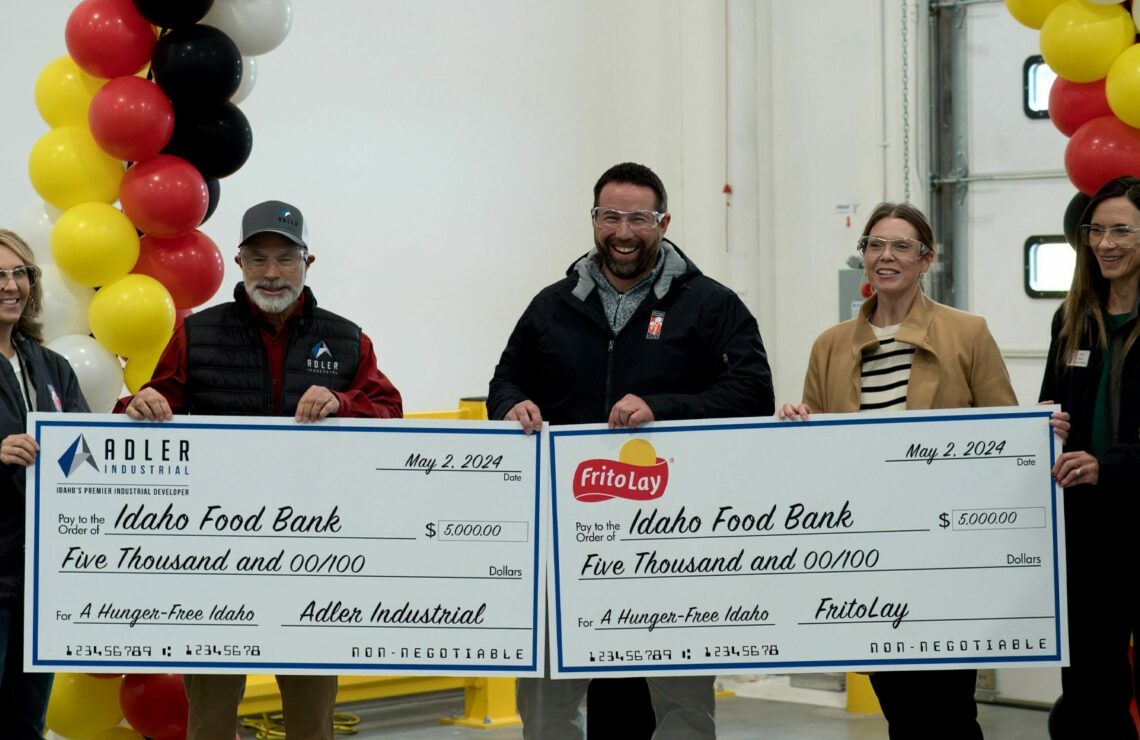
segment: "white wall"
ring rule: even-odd
[[[838,319],[837,273],[852,253],[868,212],[881,200],[903,201],[901,66],[901,11],[893,1],[884,16],[877,1],[799,0],[771,3],[772,111],[774,221],[771,226],[774,260],[768,268],[775,274],[775,337],[770,341],[778,402],[800,399],[810,345],[818,334]],[[910,16],[911,56],[911,163],[917,168],[920,119],[918,115],[917,71],[918,26],[913,7]],[[886,88],[882,88],[882,33],[888,34]],[[912,172],[911,200],[922,205],[925,192]],[[850,222],[835,210],[845,203],[859,207]],[[886,95],[885,132],[882,96]]]
[[[538,3],[516,0],[474,3],[451,0],[375,2],[295,0],[293,30],[282,46],[260,60],[257,86],[242,106],[254,130],[254,154],[242,170],[222,182],[222,204],[205,229],[230,257],[243,208],[265,198],[281,198],[299,205],[310,220],[315,264],[309,279],[321,303],[360,322],[377,342],[381,366],[405,393],[407,409],[453,406],[459,396],[483,393],[507,334],[531,296],[592,245],[588,214],[594,181],[607,166],[624,159],[645,162],[661,175],[669,190],[674,218],[670,233],[710,274],[728,281],[724,256],[724,20],[722,3],[649,0]],[[0,30],[0,95],[6,102],[0,165],[11,175],[0,183],[1,216],[8,218],[36,198],[26,178],[27,152],[45,128],[34,108],[32,86],[42,66],[65,51],[62,33],[72,2],[45,0],[9,14]],[[240,275],[231,263],[220,301]]]

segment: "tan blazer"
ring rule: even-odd
[[[999,350],[982,317],[939,304],[920,292],[895,338],[916,347],[907,390],[907,409],[932,409],[1016,405],[1017,401]],[[819,336],[813,345],[804,384],[803,401],[812,412],[838,413],[859,411],[860,401],[860,374],[863,353],[879,346],[867,319],[877,304],[877,296],[873,296],[863,304],[857,317],[829,328]]]

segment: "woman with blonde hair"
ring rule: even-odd
[[[0,478],[0,663],[4,667],[0,676],[0,725],[6,729],[4,736],[16,740],[40,740],[43,735],[44,721],[52,680],[52,674],[23,672],[23,590],[25,522],[25,468],[34,462],[39,449],[33,437],[26,433],[28,411],[85,412],[89,410],[70,364],[62,356],[42,346],[42,331],[38,318],[44,300],[32,249],[15,233],[0,228],[0,356]]]
[[[865,272],[874,294],[864,302],[857,317],[831,327],[817,338],[811,352],[801,404],[784,404],[779,413],[780,418],[805,419],[812,413],[841,413],[868,410],[937,409],[1016,405],[1016,398],[1000,353],[983,318],[937,303],[926,296],[920,282],[936,258],[932,228],[923,213],[910,204],[880,203],[872,212],[857,245],[865,260]],[[890,740],[925,740],[944,737],[959,740],[981,740],[974,697],[976,670],[925,670],[900,672],[880,671],[870,677],[888,723]]]
[[[1129,705],[1136,696],[1140,673],[1128,658],[1129,643],[1140,627],[1140,612],[1135,584],[1135,538],[1140,490],[1140,350],[1136,346],[1140,331],[1140,177],[1123,177],[1108,182],[1094,195],[1082,216],[1078,232],[1076,264],[1070,290],[1054,317],[1051,342],[1040,399],[1059,403],[1072,419],[1069,437],[1052,470],[1055,479],[1064,489],[1070,665],[1062,669],[1063,709],[1057,716],[1062,738],[1093,737],[1106,740],[1138,738]]]

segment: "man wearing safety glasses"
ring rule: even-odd
[[[735,293],[708,277],[665,235],[671,221],[664,184],[644,165],[625,163],[609,168],[596,183],[591,218],[595,247],[570,265],[565,278],[539,292],[514,328],[493,375],[487,404],[490,418],[518,421],[528,434],[540,428],[543,420],[555,425],[607,422],[610,427],[636,427],[651,421],[772,415],[774,408],[771,374],[756,321]],[[649,694],[656,720],[655,738],[695,740],[716,737],[713,676],[648,678]],[[589,680],[519,679],[518,702],[526,739],[577,740],[585,735],[579,708]],[[590,691],[591,725],[603,713],[608,736],[638,738],[644,731],[629,728],[628,717],[637,715],[639,689],[644,696],[644,679],[617,680]]]

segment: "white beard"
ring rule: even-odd
[[[278,296],[267,296],[256,289],[257,283],[246,282],[246,293],[254,304],[264,313],[273,315],[282,313],[300,297],[302,288],[298,287],[294,288],[291,284],[286,284],[286,292]]]

